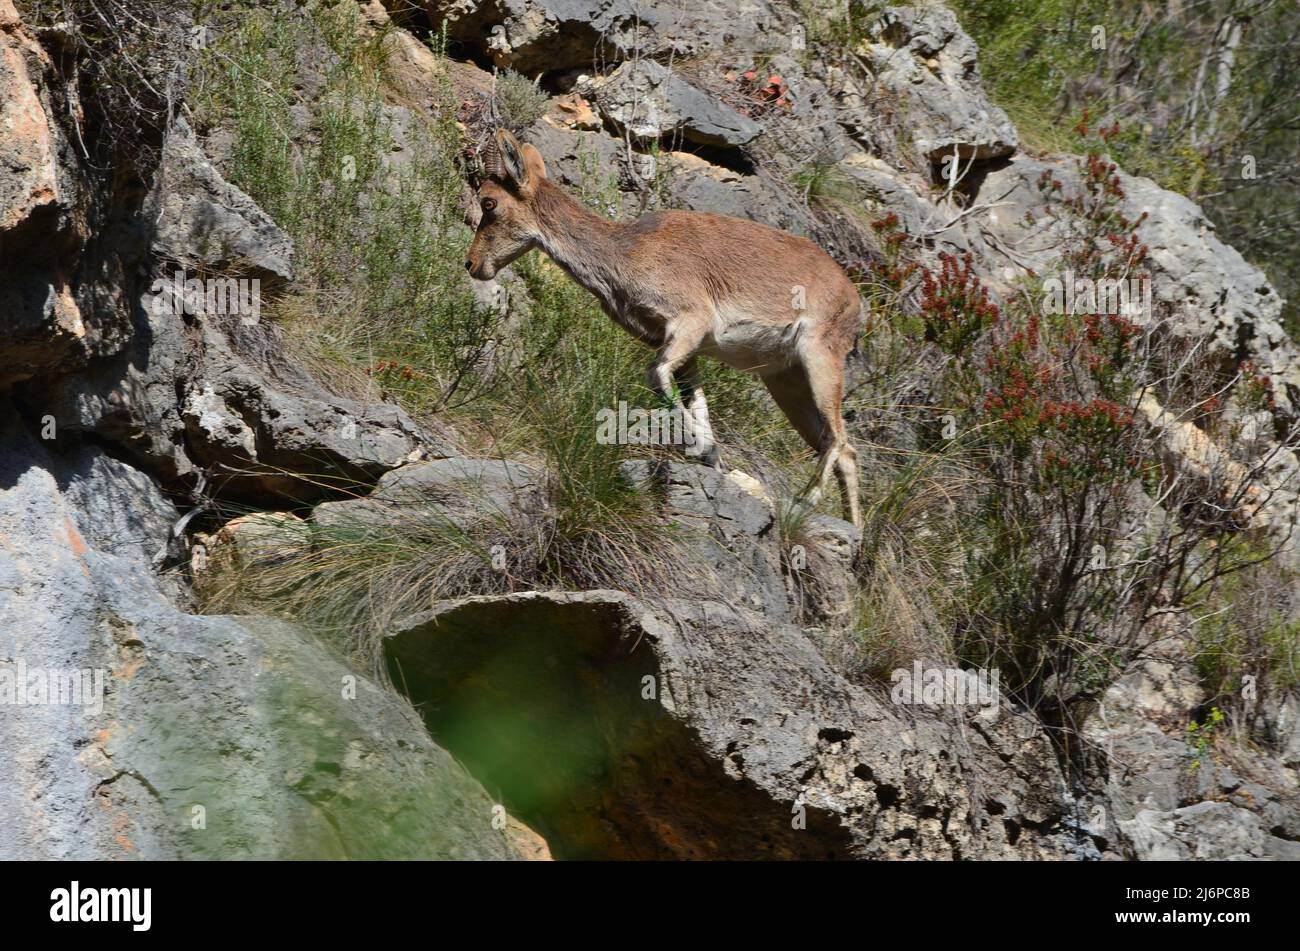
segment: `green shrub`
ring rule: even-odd
[[[495,77],[495,100],[498,116],[505,127],[516,133],[522,133],[544,114],[550,98],[540,87],[537,80],[531,80],[507,68],[499,71]]]

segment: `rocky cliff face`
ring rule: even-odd
[[[354,670],[303,631],[267,619],[198,617],[173,571],[185,498],[169,495],[206,470],[228,491],[266,503],[278,493],[274,466],[331,479],[374,478],[418,453],[423,437],[395,406],[359,406],[331,396],[302,372],[246,357],[266,350],[232,343],[234,330],[162,315],[148,289],[174,266],[220,267],[237,257],[259,279],[288,280],[292,250],[288,239],[248,197],[221,178],[180,120],[166,128],[158,160],[128,185],[104,184],[77,140],[82,111],[56,64],[58,32],[37,38],[7,0],[0,8],[0,43],[4,65],[2,286],[5,334],[4,474],[0,479],[5,668],[41,684],[50,672],[101,671],[108,680],[100,703],[52,704],[46,694],[9,684],[0,731],[6,770],[0,852],[5,858],[366,857],[506,858],[523,854],[508,824],[493,828],[493,800],[447,752],[435,745],[408,705]],[[257,457],[271,467],[246,478],[217,467]]]
[[[1273,742],[1189,769],[1184,721],[1205,699],[1177,637],[1114,683],[1084,727],[1086,769],[1064,773],[1045,727],[1010,703],[973,713],[893,704],[887,690],[849,681],[830,664],[812,617],[835,615],[854,583],[852,527],[820,515],[810,530],[820,583],[811,595],[792,586],[774,504],[754,480],[675,461],[655,472],[664,519],[699,530],[691,543],[709,578],[655,594],[607,589],[496,593],[441,601],[396,619],[383,644],[388,673],[415,707],[304,628],[277,619],[199,615],[190,583],[203,577],[193,538],[218,505],[283,512],[322,526],[345,512],[379,526],[402,518],[403,491],[433,495],[455,521],[544,507],[540,474],[523,461],[472,459],[391,402],[347,399],[288,358],[269,323],[189,314],[158,281],[174,273],[236,275],[272,291],[295,282],[293,240],[224,173],[221,135],[200,139],[186,117],[185,59],[174,70],[153,147],[107,173],[97,143],[104,119],[80,98],[69,37],[0,0],[0,399],[0,666],[106,673],[100,709],[44,703],[0,706],[0,857],[314,857],[619,858],[1300,858],[1300,700],[1283,694],[1262,714]],[[397,125],[434,121],[427,93],[440,66],[412,33],[445,29],[454,42],[452,83],[467,98],[492,87],[488,64],[547,76],[545,113],[525,130],[560,183],[577,188],[590,155],[625,183],[616,200],[637,207],[645,143],[663,144],[670,204],[741,215],[814,236],[845,262],[874,251],[790,189],[779,169],[828,161],[923,242],[925,255],[966,251],[994,290],[1052,262],[1059,240],[1037,184],[1047,170],[1077,188],[1070,157],[1024,154],[1011,121],[982,91],[975,46],[943,6],[892,7],[857,48],[874,86],[838,62],[792,55],[805,44],[802,21],[785,3],[659,3],[651,13],[613,0],[426,1],[422,16],[395,26],[380,3],[364,4],[365,29],[385,32],[398,96],[386,108]],[[1124,178],[1126,201],[1152,251],[1153,288],[1186,318],[1171,329],[1234,361],[1247,357],[1273,379],[1278,431],[1300,406],[1300,361],[1277,321],[1281,303],[1262,275],[1220,241],[1195,205],[1144,180]],[[782,109],[752,110],[698,62],[761,57],[780,78]],[[1281,529],[1297,492],[1294,457],[1278,461],[1270,516]],[[950,158],[972,169],[963,207],[947,200],[941,171]],[[258,522],[255,515],[203,540],[230,553]],[[1186,440],[1169,447],[1176,464],[1203,464]],[[517,298],[508,278],[487,293]]]

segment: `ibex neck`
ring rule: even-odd
[[[618,255],[613,239],[620,225],[591,212],[557,186],[546,180],[542,180],[533,201],[539,231],[538,240],[542,249],[580,284],[597,296],[608,309],[613,307],[614,289],[617,284]]]

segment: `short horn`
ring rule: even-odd
[[[481,152],[481,159],[483,164],[484,172],[488,177],[499,178],[505,174],[504,162],[494,136],[488,142]]]

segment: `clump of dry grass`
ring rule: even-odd
[[[694,556],[686,530],[665,524],[638,487],[625,484],[602,498],[575,499],[559,474],[552,472],[547,482],[544,506],[503,504],[472,486],[455,502],[431,493],[410,493],[384,500],[359,498],[344,505],[330,505],[322,516],[308,520],[284,517],[262,523],[244,537],[215,545],[199,587],[207,612],[269,612],[304,623],[339,645],[357,663],[382,679],[385,675],[383,640],[396,621],[429,609],[439,601],[465,596],[532,590],[584,590],[613,587],[653,601],[672,591],[708,595],[711,572]],[[466,518],[467,503],[476,514]]]

